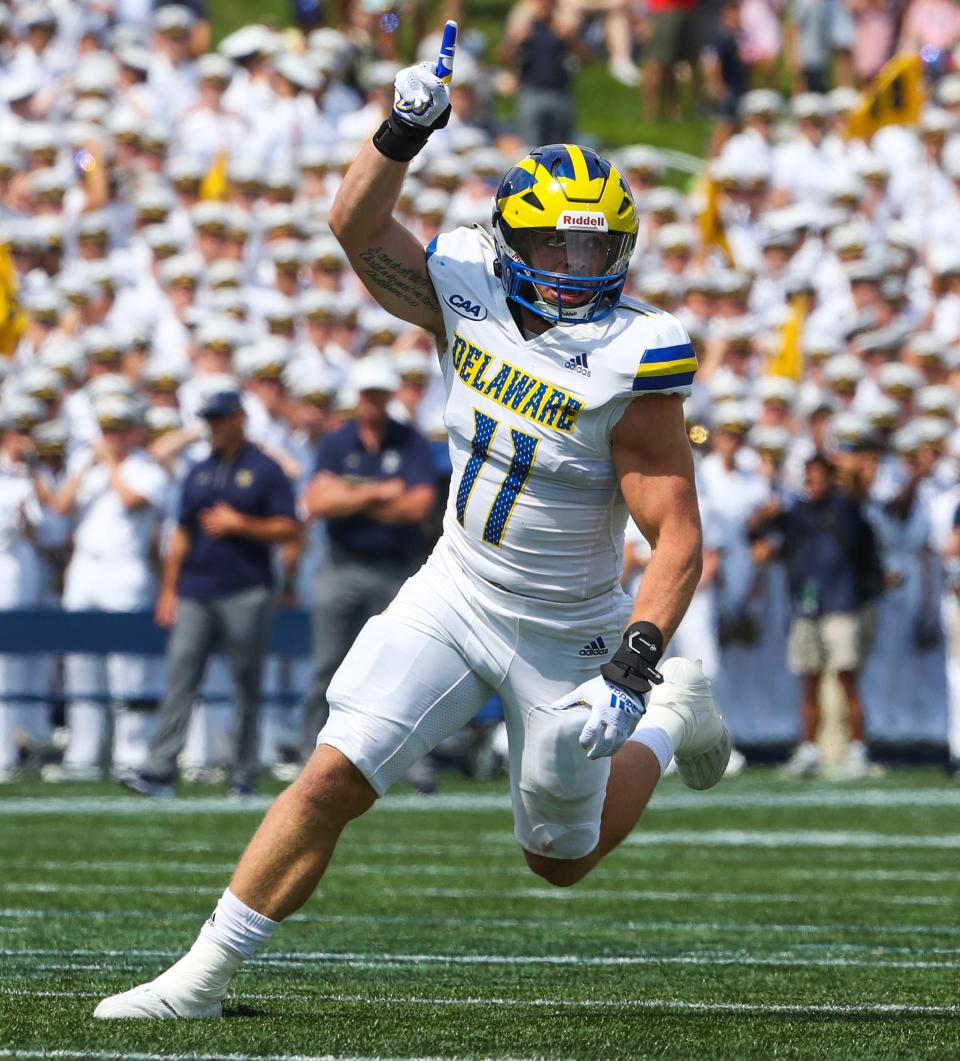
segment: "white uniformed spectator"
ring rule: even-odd
[[[41,601],[42,571],[35,543],[36,532],[43,518],[37,491],[35,472],[30,468],[33,446],[29,432],[44,418],[44,407],[39,401],[26,397],[14,397],[6,400],[0,408],[0,609],[33,608]],[[42,735],[45,721],[43,701],[35,698],[42,690],[34,658],[0,653],[0,781],[13,779],[20,751],[29,738]]]
[[[54,511],[74,517],[74,551],[67,569],[63,603],[68,611],[96,610],[125,612],[151,608],[156,588],[150,557],[166,497],[167,476],[164,470],[137,446],[138,404],[129,397],[114,393],[99,398],[94,404],[101,437],[71,460],[68,476],[53,502]],[[70,738],[62,767],[45,771],[47,780],[101,777],[105,759],[109,761],[107,714],[111,701],[134,702],[157,697],[158,689],[146,687],[146,661],[141,657],[117,654],[103,658],[75,655],[66,658],[66,686],[71,699],[67,709]]]

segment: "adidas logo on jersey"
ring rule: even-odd
[[[588,355],[585,353],[576,355],[564,363],[564,367],[585,376],[590,377],[591,372],[588,366]]]
[[[603,656],[608,654],[608,649],[602,637],[598,637],[579,651],[579,655],[585,657],[590,657]]]

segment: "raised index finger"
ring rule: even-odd
[[[436,67],[436,76],[442,80],[445,84],[449,84],[452,78],[454,59],[458,30],[458,25],[456,21],[448,20],[445,25],[443,32],[440,52]]]

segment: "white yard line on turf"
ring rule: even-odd
[[[289,917],[285,923],[336,924],[381,924],[490,929],[503,928],[530,928],[541,926],[563,929],[593,930],[599,923],[620,932],[689,932],[776,933],[806,936],[869,932],[871,936],[915,936],[960,937],[960,925],[872,925],[867,928],[860,924],[830,922],[813,924],[796,922],[692,921],[636,920],[618,921],[613,924],[607,919],[589,917],[564,919],[552,917],[449,917],[367,914],[298,914]],[[141,921],[190,921],[199,925],[208,913],[167,912],[130,909],[125,911],[32,909],[28,908],[0,908],[0,918],[25,918],[65,922],[134,920]]]
[[[805,893],[759,893],[749,892],[703,893],[699,892],[632,889],[579,888],[575,891],[533,887],[509,888],[508,894],[511,899],[530,899],[557,901],[574,901],[588,898],[635,901],[692,902],[710,904],[745,904],[760,903],[793,905],[814,900],[819,903],[826,901],[823,897]],[[151,894],[174,895],[220,895],[223,888],[188,885],[148,885],[84,884],[49,882],[0,882],[0,891],[42,894],[86,894],[92,891],[102,894],[142,894],[147,887]],[[858,893],[852,896],[840,894],[835,897],[842,902],[851,899],[873,905],[891,905],[901,907],[930,906],[956,906],[960,901],[960,897],[921,895],[879,895]],[[457,899],[492,898],[490,889],[453,888],[391,887],[391,894],[397,898],[414,897]]]
[[[464,1007],[485,1006],[536,1008],[608,1009],[724,1013],[754,1016],[771,1015],[796,1015],[858,1016],[863,1015],[950,1017],[960,1015],[960,1005],[936,1005],[885,1003],[763,1003],[698,1001],[664,998],[614,1000],[604,999],[469,997],[464,998],[346,994],[243,994],[230,994],[226,1004],[247,1001],[293,1001],[395,1005]],[[98,992],[50,992],[25,989],[5,989],[0,986],[0,993],[25,997],[100,997]],[[188,1055],[173,1055],[186,1061],[232,1061],[236,1055]],[[134,1061],[138,1056],[125,1051],[121,1054],[81,1054],[86,1057],[122,1058]],[[260,1061],[297,1061],[298,1054],[277,1059],[261,1058]],[[55,1057],[57,1052],[46,1052],[42,1055],[25,1053],[24,1057]],[[326,1059],[305,1059],[299,1054],[300,1061],[326,1061]],[[245,1054],[242,1061],[257,1061]]]
[[[453,966],[577,966],[605,968],[670,965],[709,967],[715,966],[798,967],[830,968],[859,967],[909,969],[943,969],[960,967],[959,961],[901,960],[882,960],[876,955],[866,958],[814,958],[783,952],[758,957],[740,952],[719,951],[667,956],[636,954],[615,956],[553,955],[458,954],[291,951],[271,953],[248,961],[249,966],[286,968],[327,964],[366,968]],[[33,960],[39,957],[53,957],[61,960],[50,965],[50,970],[69,971],[108,970],[117,966],[105,959],[171,959],[179,956],[179,952],[156,949],[61,950],[50,948],[27,948],[23,949],[0,949],[0,956],[9,959],[29,959],[31,969],[42,969],[44,965]],[[73,964],[64,960],[71,957],[102,958],[102,963],[85,962]]]
[[[93,1061],[450,1061],[446,1058],[387,1058],[380,1055],[376,1057],[347,1057],[343,1055],[257,1054],[178,1052],[150,1053],[125,1051],[79,1050],[39,1048],[35,1050],[23,1049],[0,1049],[0,1058],[25,1060],[30,1058],[57,1059],[89,1059]]]
[[[777,791],[718,792],[707,796],[681,791],[660,791],[655,796],[651,807],[663,810],[720,809],[859,808],[960,808],[960,791],[956,787],[930,788],[854,788],[835,786]],[[147,816],[156,815],[262,813],[275,797],[253,797],[242,801],[219,796],[148,802],[120,794],[117,796],[63,797],[11,797],[0,800],[3,816],[98,814]],[[510,811],[510,796],[505,793],[461,793],[438,794],[428,798],[416,795],[391,795],[377,803],[377,813],[394,812],[430,813],[447,811],[470,812]]]
[[[138,861],[113,860],[100,862],[66,859],[41,861],[0,859],[0,870],[13,870],[74,873],[81,872],[168,873],[180,876],[186,873],[220,875],[232,872],[236,862],[215,863]],[[954,871],[910,871],[873,869],[859,870],[819,867],[811,869],[777,869],[779,879],[915,882],[954,882],[958,876]],[[346,876],[409,876],[461,878],[466,871],[463,866],[451,865],[444,866],[407,864],[403,865],[340,861],[337,866],[335,878]],[[654,869],[648,870],[606,868],[604,874],[607,879],[640,880],[689,880],[690,871]],[[514,860],[495,869],[513,874],[517,867]],[[488,863],[484,871],[489,875],[491,868]],[[753,866],[744,869],[754,873]]]

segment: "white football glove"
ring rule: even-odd
[[[400,70],[395,79],[395,94],[394,111],[396,116],[403,121],[428,129],[439,119],[450,105],[449,87],[437,74],[435,64],[425,61]]]
[[[568,695],[559,699],[551,706],[563,708],[586,705],[590,710],[590,715],[580,734],[579,743],[586,751],[588,758],[595,759],[611,756],[620,749],[636,727],[645,710],[645,698],[639,694],[630,693],[608,682],[602,676],[598,675],[579,686]]]

